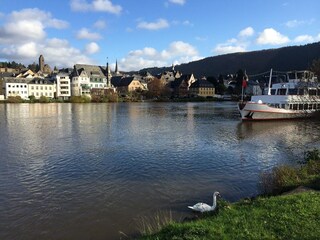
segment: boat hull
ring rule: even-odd
[[[315,113],[315,111],[311,110],[291,110],[271,107],[266,104],[260,103],[248,102],[244,104],[239,104],[238,106],[241,117],[243,121],[247,121],[268,120],[293,119],[300,118],[307,118],[312,117]]]

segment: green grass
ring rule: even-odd
[[[162,228],[158,226],[152,230],[141,232],[143,235],[141,239],[150,240],[170,239],[174,240],[221,239],[299,239],[320,239],[320,191],[309,191],[286,195],[278,195],[284,192],[302,186],[320,190],[320,151],[316,149],[306,152],[304,159],[299,166],[277,166],[269,172],[266,172],[261,175],[261,188],[263,195],[251,200],[243,200],[236,203],[230,204],[222,200],[218,201],[218,211],[212,214],[205,215],[196,221],[179,223],[169,222]]]
[[[237,203],[220,205],[219,212],[213,215],[207,215],[196,221],[180,223],[171,223],[159,232],[155,234],[142,237],[141,239],[153,239],[151,240],[170,239],[174,240],[183,239],[251,239],[319,239],[320,233],[320,193],[311,191],[290,195],[274,196],[268,198],[260,197],[254,200],[244,200]]]

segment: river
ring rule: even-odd
[[[259,193],[259,174],[278,164],[296,164],[303,156],[303,151],[320,146],[320,126],[318,120],[309,120],[269,122],[241,122],[235,102],[206,102],[202,103],[143,103],[77,104],[58,103],[46,104],[0,104],[0,239],[70,239],[118,239],[136,233],[141,223],[141,219],[154,216],[158,212],[170,211],[174,218],[179,220],[192,215],[187,206],[200,201],[211,203],[213,191],[219,191],[225,200],[234,201],[245,197],[254,196]]]

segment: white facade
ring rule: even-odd
[[[9,77],[4,79],[5,94],[5,98],[12,97],[20,96],[23,99],[28,99],[29,95],[28,88],[28,83],[30,80],[25,78],[21,78],[19,79],[11,77]]]
[[[75,76],[72,77],[72,82],[71,86],[72,92],[72,96],[79,96],[86,95],[90,95],[91,86],[90,85],[90,79],[86,72],[86,71],[83,70],[79,75]]]
[[[68,74],[66,73],[58,73],[53,78],[56,83],[56,96],[57,98],[68,99],[71,97],[71,82]]]
[[[56,84],[44,79],[35,79],[31,81],[30,81],[28,85],[28,89],[29,93],[30,96],[34,96],[37,100],[38,99],[42,96],[44,96],[48,98],[54,98],[54,95],[56,91]]]

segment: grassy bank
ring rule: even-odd
[[[226,204],[220,208],[217,214],[207,215],[196,221],[180,223],[172,223],[157,233],[152,235],[142,237],[141,239],[159,240],[162,239],[252,239],[317,239],[320,235],[320,230],[319,226],[320,220],[320,192],[303,192],[297,194],[276,196],[265,198],[261,197],[254,200],[244,200],[230,205]]]
[[[144,235],[141,239],[205,239],[319,239],[320,233],[320,191],[315,191],[320,189],[320,151],[316,149],[311,151],[307,151],[304,158],[299,166],[277,166],[269,172],[265,172],[261,176],[262,189],[263,195],[254,199],[243,200],[232,204],[226,202],[222,200],[218,201],[218,209],[216,212],[201,216],[198,220],[180,223],[172,222],[156,233],[149,233],[149,235]],[[299,186],[311,187],[316,190],[304,191],[292,194],[278,195],[296,188]]]

